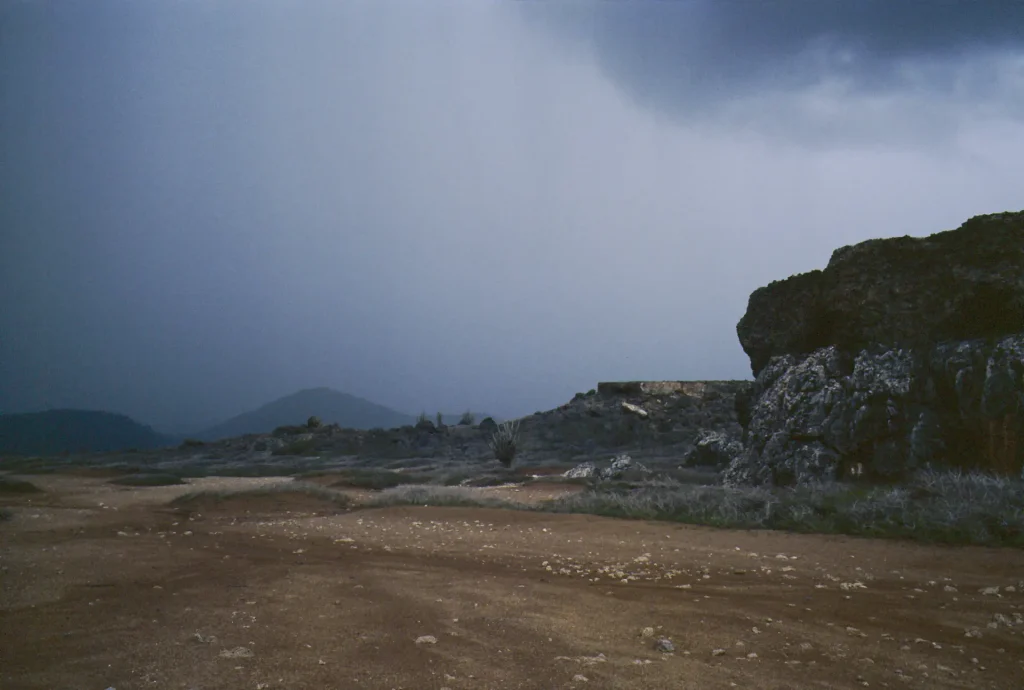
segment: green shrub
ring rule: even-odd
[[[435,420],[436,420],[435,424],[438,429],[444,428],[443,414],[441,412],[437,412],[435,416]]]
[[[318,416],[310,416],[307,421],[306,424],[307,429],[316,429],[321,427],[322,423]]]
[[[141,487],[164,486],[180,485],[185,483],[181,477],[177,475],[168,473],[142,473],[129,475],[112,479],[108,483],[116,485]]]
[[[519,433],[519,422],[507,421],[497,426],[497,430],[492,434],[489,445],[496,459],[506,467],[511,467],[518,449]]]
[[[179,446],[183,449],[202,447],[206,445],[204,441],[201,440],[188,438],[183,441]]]
[[[459,425],[470,426],[475,425],[476,417],[474,413],[468,410],[462,414],[459,421]]]

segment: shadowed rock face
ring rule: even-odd
[[[1001,336],[1024,332],[1024,212],[980,216],[970,219],[958,229],[922,238],[904,237],[869,241],[835,250],[826,269],[795,276],[756,290],[750,297],[747,310],[737,327],[740,343],[749,357],[756,377],[774,355],[805,355],[830,344],[852,352],[876,344],[911,346]]]
[[[806,357],[788,355],[774,358],[760,374],[750,393],[753,402],[744,435],[744,454],[731,464],[724,477],[729,483],[791,484],[860,474],[867,478],[896,481],[927,465],[976,469],[1005,474],[1020,474],[1024,461],[1024,444],[1018,443],[1024,432],[1024,333],[994,341],[977,340],[953,342],[915,349],[893,349],[876,345],[853,355],[834,346],[818,350]]]
[[[726,482],[790,484],[861,474],[878,479],[896,480],[925,465],[942,465],[1020,475],[1024,462],[1024,352],[1024,212],[975,217],[956,230],[921,239],[874,240],[836,251],[826,269],[772,284],[755,292],[737,329],[757,377],[754,386],[737,398],[738,419],[744,427],[744,451],[725,472]]]

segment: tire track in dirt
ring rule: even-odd
[[[122,498],[117,510],[78,511],[43,529],[20,508],[15,520],[0,527],[3,587],[0,596],[0,686],[6,688],[439,688],[801,688],[805,687],[1016,688],[1023,673],[1024,595],[1012,578],[1024,572],[1024,554],[1012,550],[942,548],[858,539],[718,530],[580,516],[468,508],[394,508],[325,514],[250,505],[248,514],[219,511],[188,513]],[[656,651],[658,638],[671,639],[674,653]]]

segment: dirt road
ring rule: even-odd
[[[393,508],[339,512],[301,501],[212,505],[189,514],[167,508],[166,501],[189,487],[124,489],[86,478],[33,477],[48,493],[0,501],[16,514],[0,526],[0,686],[5,690],[180,688],[473,690],[583,688],[936,688],[1024,688],[1024,552],[1009,550],[927,547],[887,541],[730,531],[569,515],[466,508]],[[200,480],[234,487],[265,480]]]

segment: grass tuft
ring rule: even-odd
[[[482,497],[468,488],[448,486],[401,486],[383,491],[365,506],[374,508],[407,505],[463,507],[511,508],[522,508],[519,504],[488,497]]]
[[[496,459],[505,467],[511,467],[518,450],[519,438],[519,421],[508,421],[499,425],[489,441],[489,445]]]

